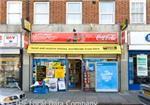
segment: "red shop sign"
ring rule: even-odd
[[[24,48],[27,49],[29,44],[29,39],[28,35],[25,34],[24,37]]]
[[[57,32],[56,33],[52,32],[54,33],[44,32],[33,32],[31,38],[31,42],[49,43],[70,43],[74,42],[79,43],[118,43],[118,37],[117,33],[111,32],[112,33],[106,32],[88,32],[72,33],[74,32],[70,33],[63,33],[59,32],[61,33]]]
[[[121,44],[125,44],[125,31],[122,31],[121,34]]]

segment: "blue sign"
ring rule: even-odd
[[[150,42],[150,34],[148,34],[145,36],[145,40],[148,42]]]
[[[97,92],[104,91],[108,92],[107,91],[113,92],[114,91],[118,91],[118,63],[116,62],[100,62],[102,63],[97,63],[96,66],[96,87],[95,87]]]

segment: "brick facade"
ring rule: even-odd
[[[6,4],[7,6],[6,0],[0,0],[0,23],[2,24],[6,24]]]
[[[129,0],[116,0],[115,3],[116,8],[115,9],[115,14],[116,18],[115,16],[116,19],[115,20],[116,24],[118,24],[125,20],[126,19],[128,19],[129,22]]]
[[[83,15],[82,18],[83,16],[82,20],[83,18],[82,22],[83,20],[83,24],[88,24],[92,23],[97,24],[99,23],[98,14],[99,16],[99,7],[98,9],[99,4],[99,0],[96,0],[95,2],[87,0],[83,0],[83,5],[82,3],[83,11],[82,10]]]
[[[66,0],[59,0],[61,1],[56,0],[52,0],[50,3],[50,24],[65,24],[66,22]]]
[[[49,18],[50,24],[65,24],[66,22],[66,2],[69,1],[78,1],[77,0],[29,0],[29,18],[30,22],[33,23],[33,15],[34,2],[36,1],[36,2],[40,1],[50,2],[50,14]],[[82,15],[82,23],[84,24],[88,24],[92,23],[95,24],[99,24],[99,1],[101,0],[82,0]],[[123,20],[128,19],[129,22],[129,0],[115,0],[115,20],[116,24],[118,24],[122,22]],[[6,16],[7,8],[6,10],[7,5],[6,0],[0,0],[0,24],[6,24]],[[146,13],[147,24],[150,24],[150,0],[147,0],[146,5]],[[25,11],[27,7],[26,8],[27,2],[27,0],[21,0],[23,1],[22,8],[22,17],[25,18],[27,17],[27,14],[28,12]],[[81,1],[81,0],[78,0],[79,1]]]
[[[150,0],[147,0],[146,4],[146,8],[147,20],[147,24],[150,24]]]

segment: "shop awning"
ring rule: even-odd
[[[116,44],[30,44],[28,47],[27,53],[40,53],[55,54],[121,54],[121,50],[120,45]]]

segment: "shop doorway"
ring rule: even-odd
[[[82,69],[81,71],[82,67],[82,63],[80,59],[69,59],[68,62],[69,66],[68,64],[68,84],[69,90],[81,90],[82,84],[82,80],[81,77],[82,79],[81,73],[82,75]]]

